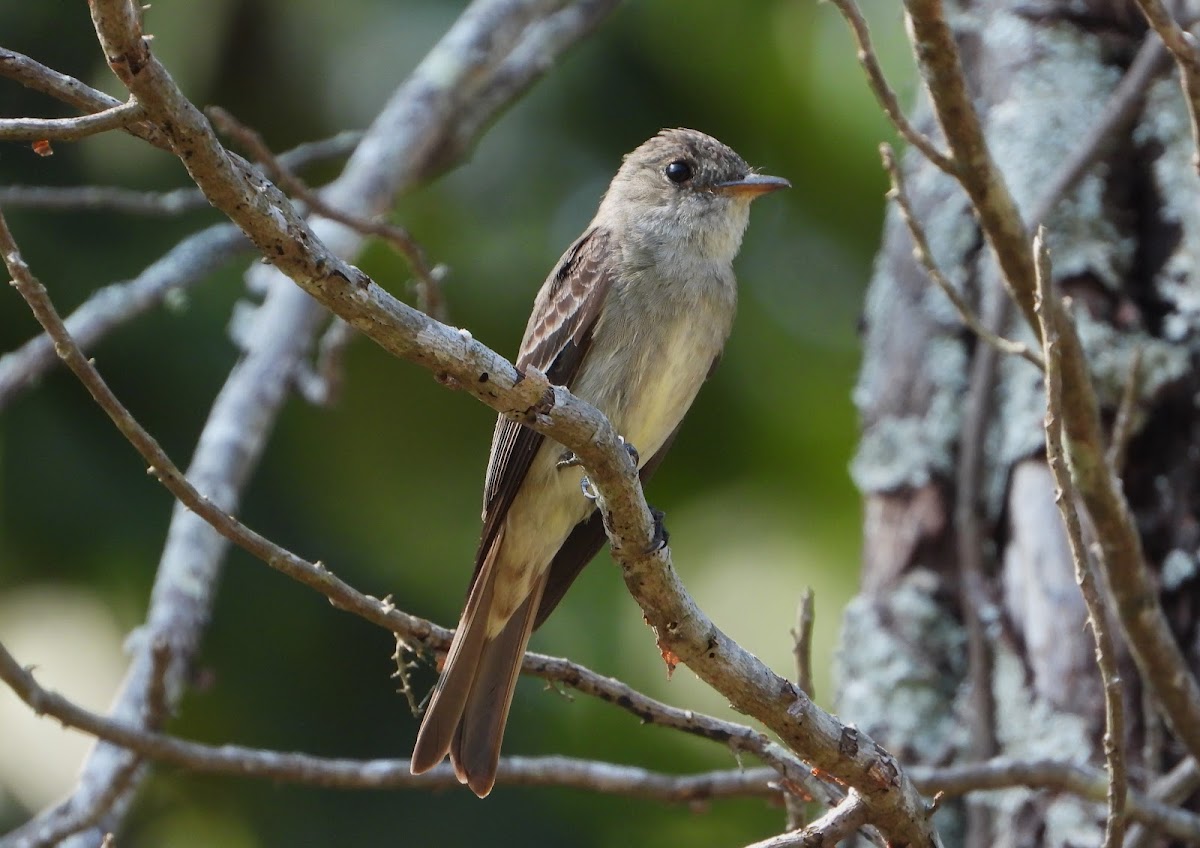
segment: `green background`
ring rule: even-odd
[[[830,701],[829,666],[840,608],[855,589],[860,529],[859,501],[846,473],[857,433],[851,395],[859,353],[855,327],[881,221],[885,185],[874,146],[891,135],[868,93],[844,25],[833,7],[803,0],[663,2],[627,3],[494,125],[464,165],[401,200],[395,215],[450,272],[445,289],[451,320],[505,355],[514,354],[535,291],[560,252],[585,225],[622,155],[663,126],[692,126],[719,137],[764,171],[791,179],[794,189],[757,202],[738,266],[742,297],[732,341],[647,496],[667,513],[675,564],[697,599],[719,625],[782,673],[790,674],[792,614],[804,586],[816,589],[818,700]],[[484,407],[360,339],[349,349],[343,398],[330,410],[290,399],[239,514],[249,525],[303,556],[322,560],[357,588],[449,625],[457,618],[478,536],[480,490],[494,416]],[[79,385],[60,370],[0,412],[0,638],[22,621],[22,660],[53,674],[54,656],[66,656],[61,691],[73,696],[70,660],[97,649],[117,663],[118,638],[141,622],[172,503]],[[147,783],[120,845],[553,844],[586,846],[743,844],[781,830],[784,814],[758,801],[721,802],[698,811],[564,790],[498,788],[485,803],[466,793],[328,791],[229,778],[198,778],[163,767]],[[188,738],[352,757],[408,756],[416,725],[390,679],[392,640],[235,549],[202,652],[200,679],[170,729]],[[261,131],[276,150],[365,123],[466,4],[453,2],[212,0],[155,5],[146,18],[155,51],[198,105],[220,104]],[[93,351],[115,391],[181,466],[186,464],[214,396],[238,355],[225,330],[234,302],[244,297],[241,262],[208,280],[181,302],[120,328]],[[180,237],[218,219],[212,210],[175,218],[9,211],[10,222],[29,262],[65,313],[105,283],[134,276]],[[532,643],[534,649],[569,657],[681,706],[737,718],[684,667],[668,683],[651,634],[603,553]],[[568,754],[679,772],[734,766],[721,746],[642,726],[630,715],[579,696],[570,702],[527,680],[520,685],[504,748],[512,754]],[[179,162],[131,138],[114,136],[55,146],[55,156],[40,160],[24,145],[0,145],[0,183],[172,187],[186,184]],[[125,98],[103,63],[82,3],[43,2],[0,5],[0,43]],[[912,73],[897,8],[871,15],[883,62],[907,99]],[[0,351],[12,350],[35,332],[35,323],[15,292],[0,289]],[[13,783],[45,767],[43,758],[24,756],[0,775],[0,828],[27,817]],[[68,109],[0,79],[0,116],[59,116]],[[359,263],[380,282],[408,299],[405,263],[377,244]],[[0,725],[0,763],[13,756],[14,729]]]

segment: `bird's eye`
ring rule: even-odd
[[[665,174],[669,180],[678,185],[687,182],[693,175],[692,169],[688,162],[681,160],[674,160],[666,166]]]

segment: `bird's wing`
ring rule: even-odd
[[[614,269],[608,230],[592,228],[585,232],[565,253],[539,293],[516,362],[517,369],[536,368],[544,372],[552,384],[571,387],[590,344],[595,323],[611,284]],[[500,415],[495,431],[485,484],[482,533],[472,584],[478,575],[486,556],[544,438],[540,433]]]

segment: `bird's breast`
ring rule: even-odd
[[[698,393],[727,338],[732,321],[734,305],[731,298],[706,296],[673,301],[669,298],[650,304],[619,302],[605,314],[603,323],[598,326],[588,358],[593,367],[585,368],[575,386],[576,394],[596,405],[608,417],[620,434],[638,449],[643,464],[655,455],[679,424]]]

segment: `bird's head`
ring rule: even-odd
[[[762,195],[791,185],[781,178],[757,174],[734,150],[698,130],[665,129],[628,154],[606,193],[599,217],[616,223],[631,237],[649,240],[651,247],[670,250],[672,243],[684,240],[711,260],[731,262],[738,250],[747,224],[750,201]]]

